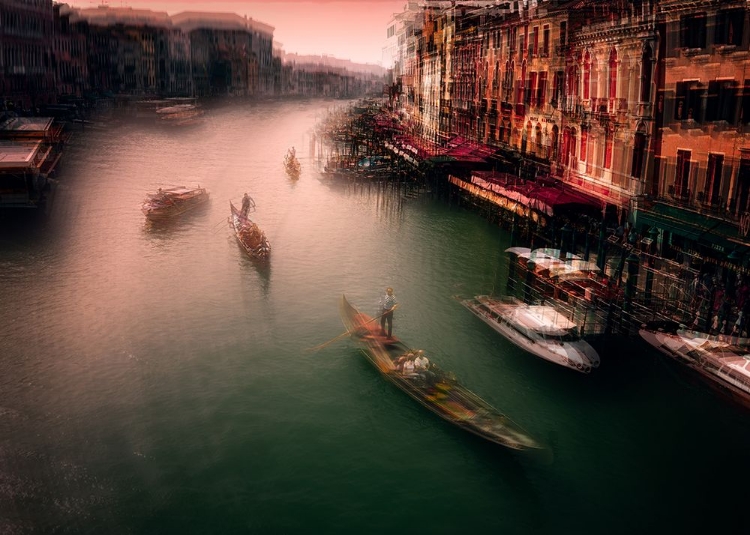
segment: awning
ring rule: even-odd
[[[692,211],[658,202],[655,202],[648,210],[638,209],[634,214],[637,227],[641,228],[645,226],[658,228],[703,245],[719,253],[727,254],[740,244],[746,241],[740,234],[738,225],[703,214],[698,214]]]
[[[579,206],[601,209],[602,205],[599,200],[571,189],[563,189],[562,185],[557,184],[551,185],[542,185],[536,182],[523,180],[507,174],[502,179],[495,176],[482,175],[478,173],[472,173],[471,182],[482,188],[486,189],[514,201],[519,202],[530,208],[550,216],[554,215],[555,210],[565,207],[572,208]]]

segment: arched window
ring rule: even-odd
[[[543,155],[542,132],[540,123],[537,123],[535,130],[535,153],[540,156]]]
[[[575,128],[570,128],[570,141],[569,150],[571,158],[570,159],[570,163],[571,167],[575,167],[577,162],[576,156],[577,144],[577,134]]]
[[[580,160],[585,162],[587,159],[587,152],[588,132],[587,128],[582,127],[581,132]]]
[[[610,124],[605,130],[605,146],[604,169],[611,169],[612,165],[612,158],[614,135],[614,126]]]
[[[551,141],[551,151],[550,160],[556,160],[558,152],[558,136],[559,130],[557,125],[552,126]]]

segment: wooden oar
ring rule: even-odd
[[[337,336],[332,339],[317,346],[312,347],[307,350],[309,352],[316,352],[341,339],[351,334],[351,331],[347,330],[347,331]],[[374,321],[379,319],[388,313],[394,311],[398,307],[398,303],[388,311],[382,314],[367,321],[359,326],[363,326],[368,324]]]

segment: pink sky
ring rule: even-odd
[[[382,48],[385,43],[387,25],[393,14],[403,10],[406,0],[316,0],[309,1],[291,0],[262,1],[256,0],[108,0],[110,7],[127,7],[165,11],[170,14],[187,11],[234,12],[274,26],[274,41],[282,43],[285,52],[303,54],[326,54],[360,63],[382,64]],[[101,4],[102,0],[66,0],[69,5],[82,8],[90,8]]]

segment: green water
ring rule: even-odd
[[[595,342],[603,364],[587,377],[522,353],[461,306],[455,298],[500,291],[505,285],[507,234],[473,214],[424,194],[411,199],[381,187],[322,184],[309,153],[309,130],[331,102],[222,106],[210,111],[206,125],[182,133],[126,124],[79,133],[68,152],[51,212],[46,221],[3,223],[0,250],[0,533],[732,533],[749,532],[743,502],[750,469],[743,456],[750,442],[749,416],[688,381],[643,342],[621,338]],[[372,315],[384,286],[393,286],[399,302],[393,333],[418,348],[548,446],[544,456],[510,451],[450,426],[383,379],[348,338],[313,353],[307,350],[344,332],[336,304],[341,294]],[[164,185],[199,184],[211,191],[211,204],[169,225],[149,227],[138,208],[146,193]],[[257,202],[255,217],[274,247],[269,269],[261,269],[241,254],[226,223],[230,199],[238,201],[247,190]],[[281,159],[293,144],[304,168],[297,184],[285,177]]]

